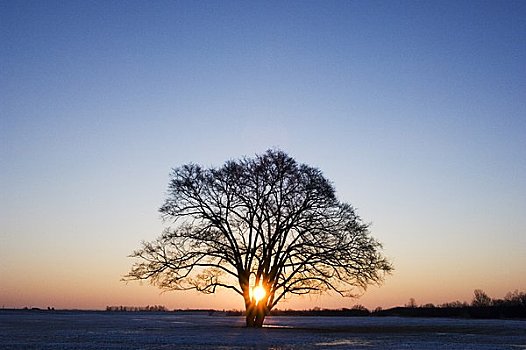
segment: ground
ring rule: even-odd
[[[248,329],[243,327],[244,317],[209,316],[205,314],[109,312],[12,311],[0,311],[0,349],[172,349],[221,349],[225,350],[250,349],[417,349],[526,349],[526,321],[508,320],[476,320],[386,317],[268,317],[264,329]]]

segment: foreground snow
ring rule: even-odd
[[[344,317],[268,317],[264,329],[243,329],[244,319],[240,317],[228,317],[193,314],[157,313],[64,312],[0,311],[0,349],[222,349],[226,350],[241,349],[431,349],[526,349],[526,321],[434,319],[385,317],[348,318]]]

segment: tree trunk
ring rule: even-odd
[[[239,281],[242,292],[243,290],[243,295],[245,303],[246,313],[246,327],[251,328],[261,328],[263,324],[264,320],[266,316],[270,311],[267,305],[269,299],[269,295],[267,295],[256,303],[254,299],[251,298],[250,291],[251,289],[249,285],[249,274],[240,274]]]
[[[261,328],[263,324],[265,318],[267,314],[267,309],[265,303],[261,301],[257,304],[252,301],[246,306],[246,327],[253,328]]]

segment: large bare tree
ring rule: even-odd
[[[261,327],[268,312],[285,296],[332,291],[344,296],[354,296],[357,290],[364,290],[368,284],[381,282],[385,274],[392,270],[391,264],[382,256],[380,243],[371,236],[367,225],[362,222],[351,205],[337,201],[334,188],[318,169],[298,162],[280,150],[268,150],[264,155],[228,161],[220,168],[204,168],[195,164],[184,165],[173,170],[169,184],[168,196],[160,211],[170,225],[156,241],[143,243],[142,248],[131,254],[138,259],[126,278],[130,280],[148,280],[154,285],[166,290],[183,290],[194,289],[204,293],[214,293],[219,286],[230,289],[243,296],[246,310],[246,323],[248,327]]]

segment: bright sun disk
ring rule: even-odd
[[[259,286],[254,287],[253,292],[253,297],[255,300],[256,304],[262,299],[265,297],[266,293],[266,291],[263,286],[259,285]]]

